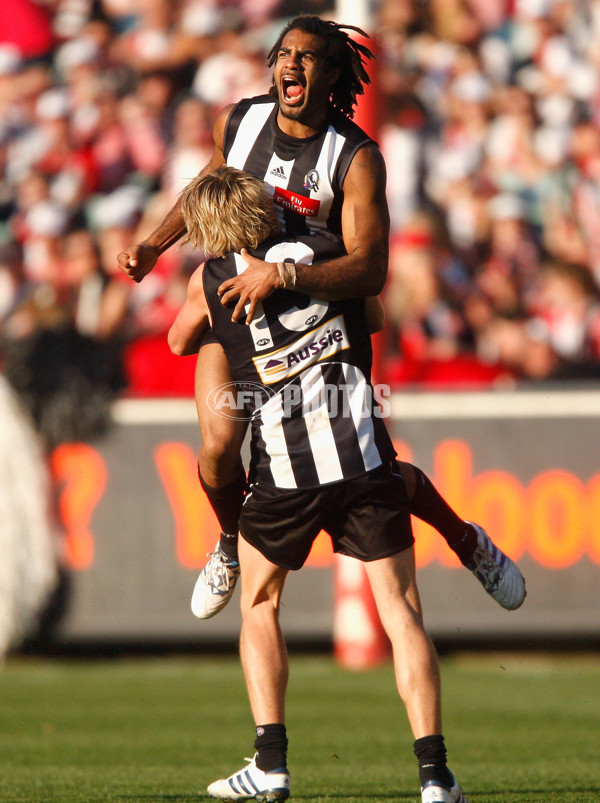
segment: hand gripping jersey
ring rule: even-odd
[[[213,409],[224,415],[231,414],[231,406],[244,407],[252,427],[250,480],[285,489],[311,488],[356,477],[374,469],[393,457],[394,451],[374,398],[370,382],[371,342],[366,323],[364,299],[329,302],[316,300],[304,294],[279,289],[258,306],[251,324],[231,322],[231,309],[221,306],[216,290],[223,281],[245,270],[246,266],[239,254],[229,254],[225,258],[208,260],[204,269],[204,286],[214,334],[225,350],[235,385],[235,394],[216,389],[210,401]],[[267,262],[279,262],[289,258],[305,265],[340,255],[341,241],[333,235],[324,234],[270,238],[254,254]]]
[[[326,127],[312,137],[300,139],[285,135],[277,125],[278,102],[276,98],[266,95],[243,100],[234,107],[227,121],[224,142],[224,154],[228,164],[260,178],[272,192],[282,231],[295,235],[312,233],[325,229],[341,235],[341,209],[343,198],[342,188],[347,171],[356,152],[362,147],[373,142],[354,122],[337,113],[332,113]]]

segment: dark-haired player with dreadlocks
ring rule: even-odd
[[[376,295],[382,290],[387,272],[389,229],[389,216],[385,194],[385,165],[377,145],[351,120],[358,95],[369,81],[364,65],[373,54],[350,37],[348,31],[365,35],[359,29],[307,15],[295,18],[284,28],[267,58],[273,69],[273,85],[268,95],[247,99],[224,109],[215,122],[213,155],[201,176],[226,163],[263,180],[276,205],[281,231],[291,234],[310,234],[326,229],[342,237],[346,254],[325,261],[295,267],[290,279],[298,290],[327,301]],[[194,613],[203,619],[215,615],[229,600],[239,573],[237,558],[237,524],[243,499],[245,476],[239,453],[246,423],[222,417],[211,411],[207,402],[210,391],[230,381],[229,367],[220,345],[209,336],[204,339],[198,355],[196,395],[202,442],[198,460],[200,480],[223,529],[220,542],[199,577],[194,592]],[[485,534],[465,524],[461,532],[447,539],[465,565],[470,565],[488,592],[505,607],[517,607],[520,602],[503,588],[502,554]],[[222,304],[234,303],[232,315],[235,321],[245,309],[250,324],[256,304],[281,286],[282,279],[276,265],[259,260],[244,252],[249,268],[221,285]],[[120,268],[138,282],[153,269],[159,255],[185,234],[185,224],[179,201],[161,224],[146,240],[118,255]]]

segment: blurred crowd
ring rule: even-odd
[[[73,437],[103,429],[108,403],[116,395],[191,395],[195,361],[169,355],[165,334],[184,299],[189,275],[203,257],[188,246],[170,248],[160,259],[156,269],[138,286],[117,270],[116,253],[146,236],[163,219],[181,189],[203,167],[212,148],[212,123],[223,104],[267,91],[271,81],[264,57],[288,18],[304,11],[334,17],[334,0],[1,0],[0,19],[0,367],[24,398],[50,441],[62,439],[67,420]],[[378,380],[397,386],[460,386],[600,377],[600,1],[592,0],[382,0],[373,4],[373,45],[377,52],[378,138],[388,166],[388,192],[392,222],[390,275],[384,298],[388,323],[378,346]]]
[[[379,8],[377,34],[380,46],[380,89],[385,99],[386,119],[382,122],[381,139],[389,170],[389,194],[393,228],[389,284],[385,298],[389,329],[382,356],[388,380],[393,383],[472,384],[530,382],[600,378],[600,3],[596,0],[433,0],[429,3],[391,0]]]

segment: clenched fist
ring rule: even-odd
[[[159,249],[155,246],[145,243],[141,243],[130,247],[118,254],[117,261],[119,266],[122,271],[136,282],[141,282],[144,277],[154,268],[160,254]]]

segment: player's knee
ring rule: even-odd
[[[221,419],[216,419],[206,423],[201,429],[202,444],[201,448],[206,457],[211,460],[218,462],[225,458],[233,452],[239,453],[236,436],[236,429],[232,422],[225,418]]]
[[[269,619],[278,617],[280,593],[270,590],[263,586],[258,585],[255,587],[242,592],[240,602],[241,613],[243,618],[263,619],[264,618]]]

